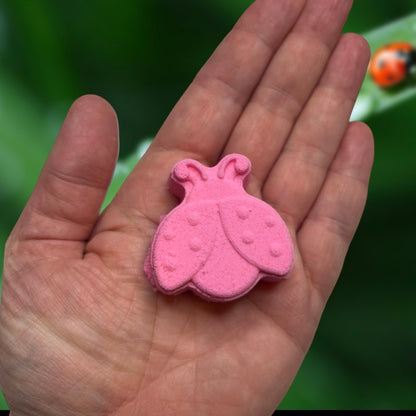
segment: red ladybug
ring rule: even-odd
[[[414,74],[416,71],[416,49],[410,43],[404,42],[394,42],[383,47],[377,50],[372,57],[369,64],[369,72],[375,83],[381,87],[390,87],[398,84],[407,79],[410,74]]]

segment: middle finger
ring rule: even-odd
[[[241,153],[249,157],[253,165],[249,191],[258,195],[263,183],[280,152],[291,131],[297,117],[318,81],[337,42],[353,2],[349,0],[315,0],[308,2],[302,14],[292,31],[287,37],[271,62],[234,130],[228,143],[224,150],[224,154],[235,153]]]

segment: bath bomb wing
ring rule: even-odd
[[[202,201],[198,203],[184,204],[179,206],[163,219],[154,238],[149,259],[153,274],[151,280],[152,284],[158,289],[167,294],[174,294],[182,292],[187,284],[205,263],[211,252],[214,245],[217,225],[216,217],[218,216],[215,204],[209,201]]]
[[[241,197],[227,198],[219,203],[221,220],[228,239],[238,253],[250,263],[256,266],[262,272],[273,277],[280,278],[286,275],[292,267],[293,261],[293,246],[289,232],[284,222],[277,212],[269,205],[261,200],[249,195]]]

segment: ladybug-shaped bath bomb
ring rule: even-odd
[[[396,85],[407,79],[409,75],[414,75],[416,70],[416,51],[411,43],[403,42],[394,42],[383,47],[377,50],[372,57],[369,64],[369,72],[375,83],[382,88],[391,87]]]
[[[293,246],[289,232],[283,220],[273,208],[261,200],[246,193],[243,186],[247,185],[251,167],[250,161],[244,155],[232,154],[223,158],[216,166],[209,168],[194,160],[188,159],[178,162],[172,169],[168,183],[170,191],[180,199],[181,203],[162,219],[155,233],[145,261],[145,273],[154,288],[166,294],[173,295],[189,290],[209,301],[228,301],[241,297],[253,288],[260,279],[275,281],[287,276],[293,265]]]

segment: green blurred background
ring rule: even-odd
[[[127,157],[144,138],[154,136],[173,105],[179,98],[197,71],[250,2],[246,0],[209,0],[202,2],[194,0],[73,0],[69,2],[50,0],[0,0],[0,242],[2,247],[34,185],[41,167],[52,145],[70,103],[81,94],[92,93],[102,95],[113,105],[119,116],[121,140],[121,158]],[[384,112],[371,115],[365,120],[373,129],[376,145],[376,159],[372,177],[367,207],[357,235],[353,242],[339,282],[324,314],[314,343],[291,389],[281,405],[282,409],[406,409],[416,408],[416,395],[415,238],[416,175],[415,98],[406,100]],[[363,33],[416,11],[414,0],[386,1],[356,1],[344,31]],[[0,409],[6,408],[0,393]]]

